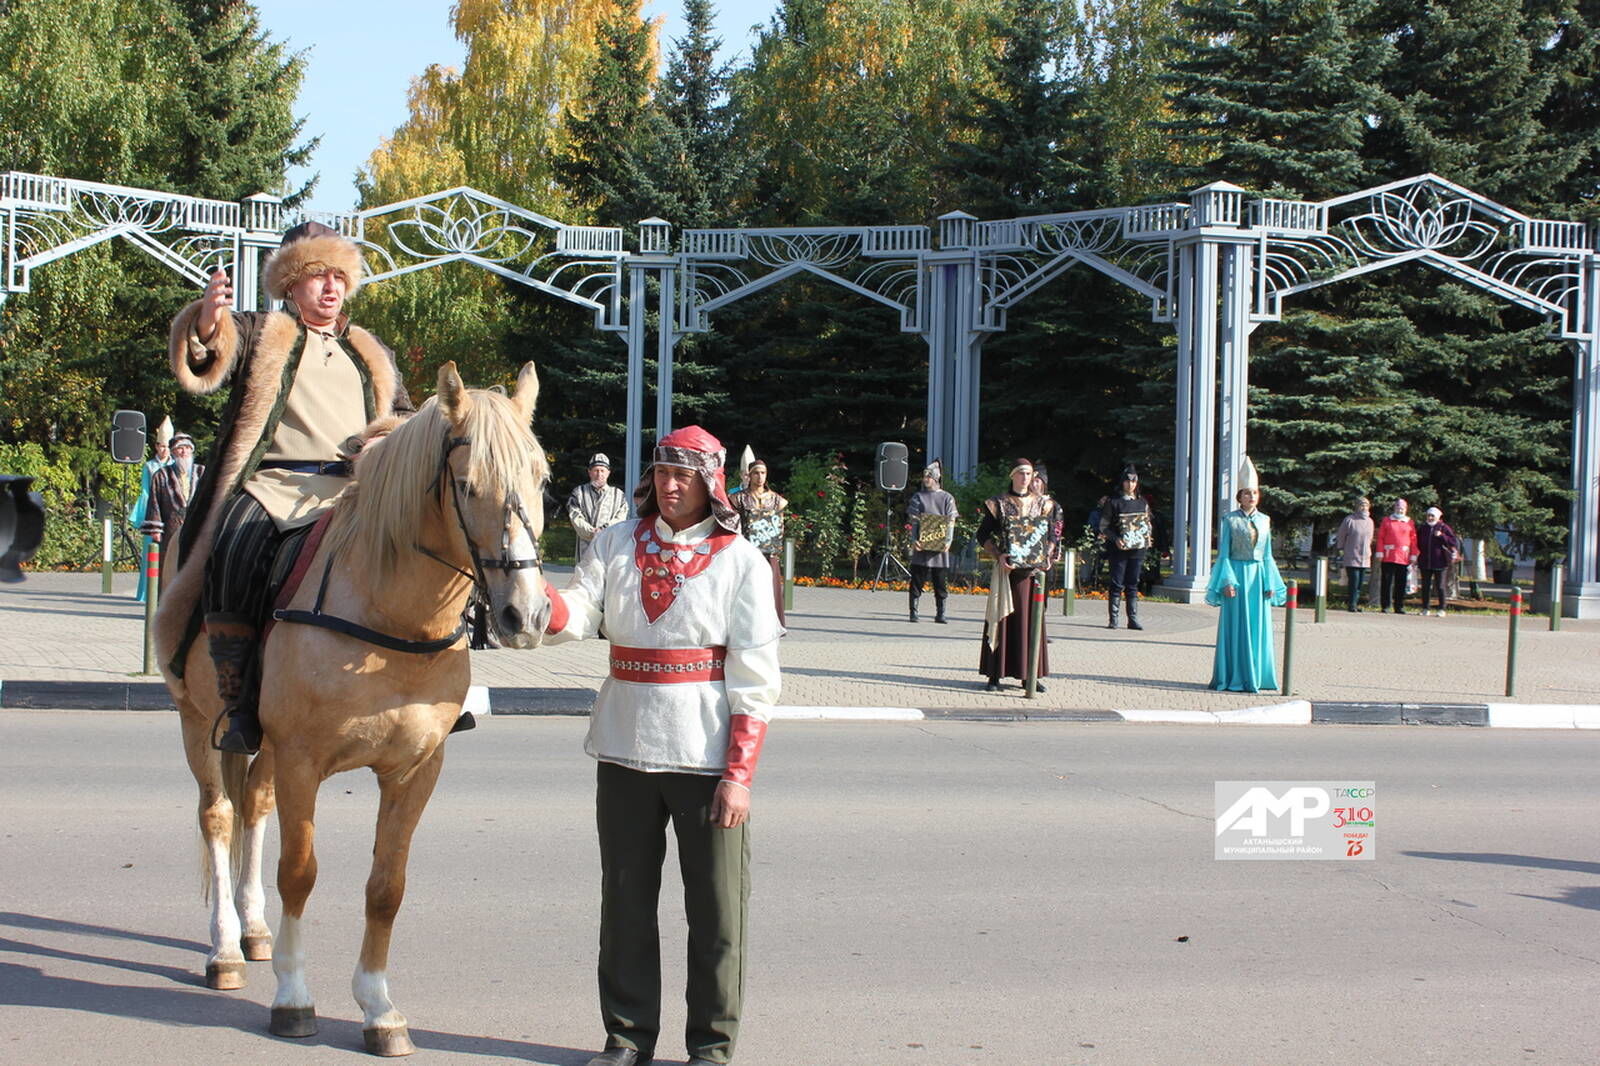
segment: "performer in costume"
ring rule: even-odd
[[[142,530],[147,519],[152,480],[156,472],[166,466],[171,460],[170,442],[173,435],[173,427],[170,417],[164,417],[152,441],[152,457],[143,463],[140,493],[129,513],[129,521],[134,527]],[[136,595],[137,602],[144,603],[147,591],[147,574],[144,560],[149,556],[153,537],[144,533],[138,569],[139,574]]]
[[[1031,493],[1034,468],[1028,459],[1018,459],[1010,474],[1010,485],[1004,493],[986,500],[976,539],[993,561],[993,566],[979,669],[987,676],[986,691],[998,691],[1001,677],[1027,678],[1032,614],[1030,582],[1034,573],[1048,571],[1051,517],[1044,503],[1049,498]],[[1047,646],[1040,646],[1037,678],[1049,676]]]
[[[768,486],[768,468],[764,460],[751,457],[743,470],[741,479],[743,490],[729,499],[740,518],[743,535],[765,556],[771,570],[775,604],[780,625],[787,625],[783,607],[781,565],[779,559],[783,544],[784,524],[783,515],[789,501]],[[747,446],[745,455],[751,454]]]
[[[203,297],[182,309],[172,322],[169,356],[180,387],[198,394],[231,387],[209,466],[211,475],[200,482],[180,539],[178,569],[169,594],[163,593],[156,636],[165,668],[180,678],[196,612],[201,610],[229,727],[219,743],[224,751],[250,753],[258,748],[262,734],[256,717],[258,634],[269,605],[265,603],[270,565],[286,533],[316,521],[348,483],[350,468],[338,450],[377,416],[413,410],[390,351],[370,333],[350,323],[343,304],[359,287],[363,269],[359,247],[327,226],[308,221],[290,229],[263,268],[266,294],[289,302],[291,312],[231,313],[232,286],[226,272],[215,272]]]
[[[1252,692],[1278,688],[1270,607],[1286,603],[1287,590],[1271,551],[1271,527],[1269,518],[1257,510],[1261,490],[1254,465],[1246,456],[1238,475],[1237,508],[1221,519],[1217,559],[1206,594],[1206,602],[1220,609],[1211,689]]]
[[[1139,496],[1137,469],[1129,463],[1122,472],[1118,492],[1108,497],[1100,512],[1099,533],[1106,548],[1109,565],[1108,628],[1117,629],[1120,606],[1125,598],[1127,609],[1127,629],[1142,630],[1138,615],[1139,599],[1139,583],[1143,572],[1146,553],[1152,545],[1153,529],[1148,501]]]
[[[204,466],[194,462],[194,442],[189,435],[180,433],[170,437],[171,462],[157,471],[152,478],[150,500],[141,529],[145,536],[163,545],[160,561],[162,585],[177,568],[178,542],[185,517],[195,489],[204,473]]]
[[[575,563],[581,562],[591,549],[593,539],[599,531],[628,517],[627,501],[621,489],[607,484],[611,469],[609,459],[604,453],[595,453],[588,462],[589,480],[573,489],[567,501],[567,512],[576,534],[577,546]]]
[[[936,459],[923,470],[921,490],[911,496],[907,505],[907,523],[912,537],[909,621],[919,621],[918,604],[924,588],[931,577],[936,607],[935,623],[946,624],[947,576],[951,562],[950,549],[952,545],[958,513],[955,498],[942,488],[942,464]]]
[[[633,1066],[651,1061],[660,1030],[659,888],[668,821],[675,830],[689,930],[686,1042],[693,1066],[731,1062],[741,1016],[750,853],[747,822],[754,775],[770,713],[780,692],[778,641],[782,633],[774,607],[768,564],[753,544],[739,536],[739,520],[725,492],[722,445],[698,425],[662,437],[633,497],[639,518],[601,530],[567,591],[552,590],[551,643],[595,637],[602,626],[611,643],[609,673],[594,704],[585,749],[598,762],[596,803],[602,874],[599,989],[607,1047],[589,1066]]]

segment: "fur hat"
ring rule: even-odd
[[[637,514],[641,518],[649,518],[660,512],[655,495],[653,472],[656,465],[676,466],[697,471],[707,486],[712,515],[718,525],[729,532],[740,532],[740,518],[727,497],[724,469],[726,452],[720,441],[698,425],[691,425],[674,431],[658,440],[651,463],[643,472],[633,494]]]
[[[179,445],[187,445],[191,448],[194,448],[194,440],[189,434],[180,432],[173,435],[169,442],[169,447],[175,450]]]
[[[598,466],[609,469],[611,465],[609,458],[605,453],[597,452],[590,457],[588,464],[588,468],[592,468]]]
[[[1132,480],[1137,481],[1139,476],[1136,468],[1134,464],[1130,462],[1125,465],[1119,477],[1119,481],[1124,480]]]
[[[926,478],[930,477],[942,484],[942,464],[940,460],[934,459],[925,467],[922,476]]]
[[[354,295],[360,286],[364,274],[361,252],[356,244],[322,223],[307,221],[285,232],[280,248],[267,257],[263,274],[266,291],[273,299],[285,299],[290,288],[302,279],[332,270],[343,275],[347,283],[347,298]]]

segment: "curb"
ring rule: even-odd
[[[1291,700],[1287,702],[1213,712],[1175,709],[1096,709],[928,708],[829,706],[777,706],[771,715],[772,720],[1029,722],[1038,721],[1110,722],[1200,725],[1417,725],[1539,729],[1600,729],[1600,705],[1413,703]],[[0,681],[0,710],[172,711],[173,707],[165,686],[159,682]],[[470,686],[462,709],[480,716],[587,716],[595,695],[589,688],[486,687]]]

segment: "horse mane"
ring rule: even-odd
[[[413,549],[422,512],[431,500],[447,437],[462,436],[471,440],[467,480],[473,491],[504,496],[518,489],[530,473],[541,490],[549,471],[545,453],[514,402],[498,391],[473,389],[465,424],[456,432],[440,409],[436,397],[428,399],[415,414],[390,428],[392,420],[381,419],[368,427],[367,440],[356,457],[353,481],[339,498],[329,535],[330,549],[337,554],[349,549],[383,581],[393,574],[403,555]],[[531,509],[541,501],[526,501]]]

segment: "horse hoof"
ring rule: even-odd
[[[291,1038],[303,1038],[315,1035],[318,1030],[314,1007],[272,1007],[270,1016],[269,1031],[272,1035]]]
[[[272,938],[270,934],[244,935],[241,940],[241,950],[246,960],[253,961],[266,961],[272,959]]]
[[[221,961],[207,963],[205,978],[207,988],[215,990],[237,990],[245,987],[246,981],[244,961]]]
[[[398,1057],[412,1054],[416,1049],[409,1037],[407,1026],[364,1029],[363,1034],[365,1049],[368,1053],[383,1057]]]

